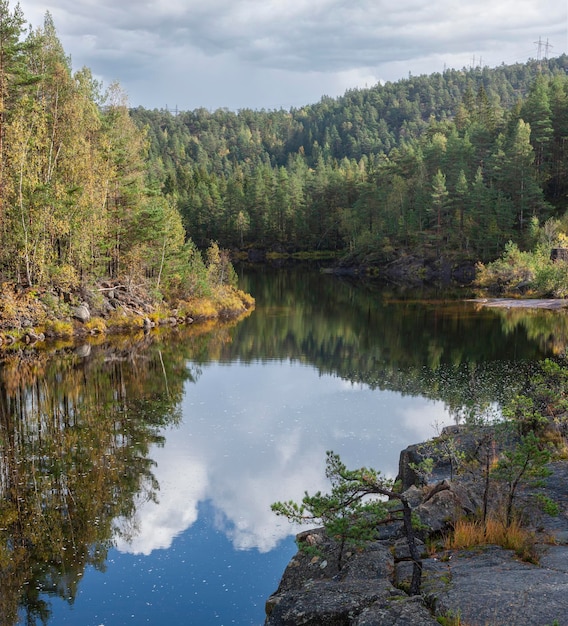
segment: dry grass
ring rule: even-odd
[[[476,546],[489,545],[498,545],[506,549],[512,550],[524,561],[534,562],[538,559],[535,550],[535,539],[534,534],[526,530],[516,521],[507,526],[499,520],[490,517],[484,525],[481,521],[461,519],[456,522],[453,532],[446,538],[444,546],[447,549],[468,549]]]
[[[541,439],[544,443],[549,445],[553,450],[553,457],[557,460],[568,460],[568,443],[565,436],[562,434],[559,423],[550,425],[540,436]]]

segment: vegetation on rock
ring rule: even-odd
[[[394,481],[387,479],[374,469],[364,467],[356,470],[348,470],[338,455],[328,450],[326,462],[326,475],[332,486],[331,494],[316,493],[312,497],[306,493],[300,505],[292,501],[274,503],[271,508],[277,515],[281,515],[296,523],[323,523],[327,533],[339,543],[339,569],[346,544],[360,545],[364,542],[376,538],[378,525],[395,521],[402,522],[411,557],[413,562],[413,573],[410,588],[411,595],[420,594],[422,567],[419,552],[416,545],[411,513],[411,508],[406,496],[395,489]],[[396,501],[400,506],[392,506],[384,498]]]
[[[420,484],[408,486],[384,478],[373,469],[348,470],[335,453],[327,453],[327,474],[332,486],[330,494],[305,495],[301,502],[277,502],[272,505],[273,511],[297,523],[322,523],[326,533],[340,545],[340,558],[346,541],[361,547],[367,542],[378,539],[381,525],[399,519],[394,513],[403,513],[406,520],[416,515],[421,535],[434,544],[441,541],[441,549],[458,550],[479,545],[496,544],[515,551],[524,560],[537,561],[535,515],[558,515],[558,504],[546,494],[544,479],[552,474],[549,465],[551,460],[565,455],[568,432],[566,418],[566,384],[567,368],[547,360],[525,382],[523,392],[510,399],[502,409],[503,418],[492,422],[472,416],[465,428],[425,443],[421,450],[423,462],[409,465],[413,470],[428,468],[415,475]],[[420,593],[422,562],[416,545],[411,523],[403,526],[414,568],[410,589],[411,594]],[[453,479],[423,486],[423,482],[436,466],[448,466]],[[432,523],[430,506],[439,507],[436,523]],[[369,498],[369,494],[379,494],[391,500]],[[433,500],[443,493],[450,494],[438,503]],[[449,447],[448,439],[453,437],[455,445]],[[393,500],[402,504],[402,509],[393,505]],[[439,531],[446,526],[446,534]]]

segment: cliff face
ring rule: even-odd
[[[549,465],[550,475],[537,490],[557,505],[559,514],[551,516],[532,504],[535,493],[526,487],[519,496],[519,506],[529,529],[533,534],[533,554],[537,556],[538,564],[521,561],[514,552],[495,545],[486,545],[464,550],[446,550],[438,540],[456,519],[470,516],[481,507],[483,480],[471,472],[453,476],[451,463],[445,461],[445,454],[437,457],[428,483],[414,470],[421,459],[441,449],[428,442],[406,448],[401,454],[399,477],[406,488],[405,493],[420,521],[420,534],[430,548],[421,542],[423,571],[421,594],[413,597],[406,595],[412,571],[412,564],[400,524],[386,525],[378,529],[377,540],[343,553],[339,564],[340,546],[321,529],[303,532],[297,538],[300,549],[287,566],[277,591],[266,601],[267,626],[312,625],[378,626],[439,624],[438,617],[459,619],[469,626],[537,626],[568,625],[568,461],[558,461]],[[470,448],[479,439],[457,429],[451,429],[446,434],[461,452]],[[491,506],[496,506],[497,492],[491,498]]]

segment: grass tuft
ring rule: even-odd
[[[489,545],[499,545],[505,549],[513,550],[522,560],[535,563],[538,559],[535,548],[535,538],[534,534],[523,528],[518,521],[514,520],[509,526],[494,518],[489,518],[484,525],[481,521],[462,519],[457,521],[451,534],[447,536],[444,544],[446,549],[468,549],[476,546]]]

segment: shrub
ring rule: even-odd
[[[98,334],[99,333],[104,333],[106,330],[106,323],[102,318],[98,317],[92,317],[89,321],[84,324],[84,328],[89,332]]]
[[[47,336],[58,337],[70,337],[74,335],[74,328],[72,323],[68,321],[62,320],[47,320],[45,323],[45,333]]]
[[[184,303],[182,308],[185,310],[186,314],[195,319],[205,319],[212,318],[217,316],[217,309],[213,302],[210,298],[200,298],[198,299],[193,299]]]

